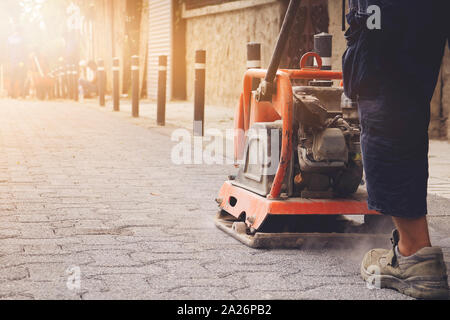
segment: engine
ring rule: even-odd
[[[346,98],[341,88],[303,86],[305,87],[294,87],[294,100],[295,126],[297,133],[297,142],[296,159],[294,167],[294,192],[305,198],[329,198],[333,196],[344,196],[355,193],[362,181],[363,171],[361,157],[359,124],[356,106],[352,101]]]
[[[294,131],[292,159],[282,187],[282,194],[289,197],[320,198],[346,197],[356,192],[362,181],[363,171],[360,143],[360,134],[358,114],[355,103],[345,97],[342,88],[336,87],[304,86],[294,86],[293,90],[294,98],[293,104],[294,120],[293,127]],[[268,196],[275,174],[269,167],[278,167],[269,161],[274,152],[271,148],[275,145],[281,147],[281,143],[275,143],[281,136],[282,124],[280,120],[272,122],[258,122],[253,124],[252,129],[265,132],[264,136],[259,135],[255,137],[247,136],[245,149],[244,162],[234,180],[233,184],[254,192],[263,196]],[[280,134],[274,135],[274,130]]]

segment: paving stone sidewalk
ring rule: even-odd
[[[252,250],[240,244],[215,228],[213,221],[217,208],[214,199],[222,183],[234,168],[224,165],[175,165],[169,160],[173,144],[169,136],[174,127],[156,128],[152,118],[132,119],[125,113],[114,113],[88,103],[19,101],[1,100],[0,105],[0,260],[0,299],[407,299],[402,295],[390,290],[367,290],[359,275],[359,264],[368,244],[360,244],[346,250]],[[449,194],[448,190],[450,149],[446,142],[432,143],[432,180],[430,206],[434,242],[444,247],[447,264],[450,260]]]

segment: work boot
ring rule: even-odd
[[[427,247],[423,248],[413,255],[408,257],[404,257],[399,254],[398,247],[399,235],[397,230],[393,230],[391,241],[394,247],[390,250],[382,249],[373,249],[366,254],[361,265],[361,275],[371,288],[387,288],[394,289],[406,295],[419,299],[448,299],[449,293],[446,266],[443,257],[442,249],[438,247]]]

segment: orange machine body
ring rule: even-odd
[[[271,122],[282,119],[282,138],[280,160],[278,168],[269,194],[266,198],[234,185],[230,182],[226,182],[220,190],[219,199],[221,209],[240,219],[245,212],[248,226],[257,229],[269,215],[304,215],[313,214],[330,215],[379,214],[368,209],[365,199],[316,199],[312,200],[299,198],[279,199],[282,185],[292,154],[293,128],[293,92],[291,80],[296,79],[325,79],[342,80],[342,72],[321,70],[322,60],[316,53],[307,53],[301,60],[301,69],[282,69],[277,72],[275,90],[271,101],[257,102],[252,93],[252,83],[254,78],[264,78],[268,70],[260,69],[250,69],[245,73],[243,89],[238,106],[235,113],[235,161],[242,159],[244,153],[245,139],[245,133],[249,130],[253,123],[260,122]],[[313,56],[317,59],[317,67],[305,67],[306,58]]]

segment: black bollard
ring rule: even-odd
[[[49,77],[51,81],[51,86],[49,88],[49,93],[50,99],[54,99],[55,98],[56,88],[55,90],[56,85],[55,76],[54,70],[51,70],[48,76],[50,76]]]
[[[58,67],[55,72],[56,76],[56,97],[59,99],[63,98],[62,97],[62,72],[60,67]]]
[[[132,63],[131,68],[132,72],[132,116],[135,117],[139,117],[139,91],[140,86],[139,81],[139,72],[140,74],[139,67],[139,56],[132,56],[131,62],[132,60]]]
[[[65,94],[65,71],[63,66],[62,66],[60,67],[59,68],[59,86],[60,98],[65,99],[66,95]]]
[[[78,74],[78,70],[77,65],[72,65],[72,71],[73,87],[74,95],[73,97],[74,101],[78,102],[79,100],[79,93]]]
[[[62,98],[61,97],[61,92],[59,84],[61,79],[61,75],[60,77],[61,72],[60,72],[59,68],[56,68],[54,72],[55,76],[55,95],[56,99]]]
[[[64,62],[64,60],[61,56],[58,60],[60,73],[60,83],[61,97],[62,99],[66,99],[67,97],[67,87],[66,68]]]
[[[157,125],[161,126],[165,126],[166,106],[166,96],[167,74],[167,56],[163,55],[164,56],[159,56],[158,79],[158,86],[157,109]]]
[[[68,99],[72,99],[72,83],[71,74],[71,70],[69,65],[66,65],[65,70],[66,91],[66,98]]]
[[[332,52],[332,35],[327,33],[321,32],[323,33],[318,34],[314,36],[314,51],[319,54],[320,57],[321,55],[322,61],[322,70],[331,70],[332,68],[331,64]]]
[[[193,130],[194,136],[204,136],[204,119],[205,97],[205,92],[206,58],[206,50],[197,50],[195,57],[195,85],[194,108],[194,126]]]
[[[73,84],[73,70],[72,65],[67,65],[66,69],[67,71],[67,75],[69,87],[69,99],[72,100],[74,95]]]
[[[99,58],[98,62],[98,66],[97,70],[98,74],[98,84],[99,102],[100,106],[104,107],[106,103],[105,102],[105,96],[106,76],[105,71],[104,60]]]
[[[66,65],[66,75],[68,87],[68,99],[72,100],[73,98],[74,91],[73,90],[73,81],[72,66],[70,65]]]
[[[314,35],[314,50],[322,59],[322,66],[321,70],[331,70],[332,68],[331,62],[332,56],[332,35],[324,32]],[[333,86],[333,80],[315,80],[310,82],[310,85],[317,86]],[[317,61],[314,58],[314,63],[317,67]]]
[[[67,68],[65,67],[63,67],[63,77],[64,95],[64,99],[67,99],[69,96],[69,86],[67,74]]]
[[[247,44],[247,69],[260,69],[261,67],[261,45],[262,44],[258,43],[251,42]],[[254,78],[253,81],[252,90],[257,90],[257,87],[258,89],[260,83],[260,79]]]
[[[113,65],[112,69],[113,73],[113,110],[117,112],[118,111],[120,111],[120,63],[119,58],[115,57],[117,58],[113,58]]]
[[[54,94],[56,99],[60,98],[59,97],[59,71],[58,69],[54,69],[53,73],[54,75]]]
[[[48,87],[48,98],[49,100],[53,100],[55,96],[55,79],[53,69],[48,75],[48,76],[50,80],[52,85]]]

